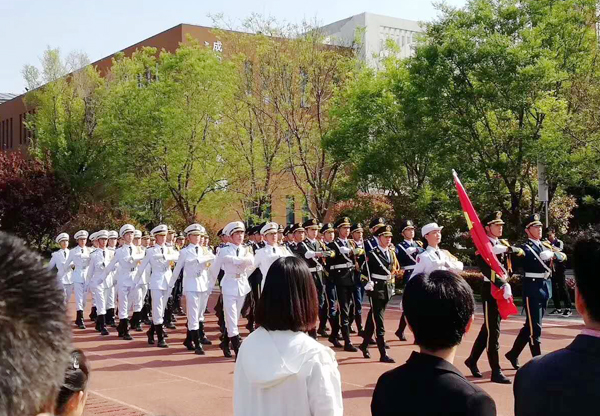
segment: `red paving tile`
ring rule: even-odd
[[[179,317],[177,325],[178,329],[169,331],[169,349],[162,349],[147,345],[144,333],[133,332],[134,341],[124,341],[118,338],[113,328],[110,336],[102,337],[95,332],[91,322],[86,330],[73,329],[73,339],[76,346],[83,349],[91,361],[93,370],[90,385],[90,395],[85,416],[121,415],[126,416],[150,415],[187,416],[207,415],[218,416],[232,415],[233,372],[234,360],[224,358],[216,342],[217,333],[216,318],[212,311],[207,317],[207,332],[214,345],[206,347],[206,356],[198,356],[186,350],[181,344],[185,336],[185,317]],[[377,348],[372,348],[372,360],[363,359],[361,353],[350,353],[335,350],[341,374],[344,402],[344,414],[350,416],[364,416],[370,414],[369,407],[373,390],[378,377],[394,366],[377,362]],[[544,320],[543,343],[543,352],[546,353],[567,346],[582,328],[582,322],[578,320],[549,319]],[[489,381],[490,369],[485,354],[478,364],[485,377],[478,380],[468,377],[483,388],[495,399],[499,416],[513,416],[512,386],[495,384]],[[400,342],[393,336],[400,314],[395,307],[386,312],[387,339],[390,346],[389,354],[401,365],[415,348],[410,333],[408,342]],[[506,375],[513,380],[515,372],[502,355],[512,346],[513,340],[524,323],[517,317],[503,322],[501,340],[501,363]],[[463,361],[468,355],[482,322],[482,316],[477,316],[473,329],[467,336],[459,348],[456,359],[456,365],[462,372],[467,373]],[[520,359],[523,364],[531,357],[527,348]],[[359,343],[359,337],[354,337],[355,343]]]

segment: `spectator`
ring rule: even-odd
[[[70,361],[67,365],[64,382],[60,390],[57,400],[55,412],[57,416],[82,416],[87,398],[87,385],[89,377],[89,368],[87,360],[82,350],[76,349],[71,352],[71,357]]]
[[[343,414],[340,376],[333,351],[304,333],[316,327],[318,314],[318,305],[316,288],[310,272],[304,260],[296,257],[285,257],[273,262],[267,274],[265,284],[256,313],[256,322],[260,327],[245,340],[239,351],[234,377],[234,412],[236,416],[257,415],[266,416],[299,415],[338,416]]]
[[[63,292],[57,283],[56,274],[44,268],[40,257],[25,247],[24,241],[0,231],[0,416],[31,416],[45,412],[52,413],[59,388],[64,378],[64,370],[69,359],[70,343],[70,329],[67,323]]]
[[[474,301],[472,290],[465,281],[453,272],[445,270],[437,270],[428,275],[422,274],[412,277],[406,286],[403,301],[404,312],[408,325],[415,337],[415,343],[420,347],[420,352],[413,352],[405,364],[383,374],[377,382],[371,404],[372,416],[397,415],[474,415],[481,416],[496,415],[495,403],[492,398],[479,387],[469,382],[453,364],[457,348],[465,333],[469,331],[473,321]]]
[[[573,262],[576,283],[575,300],[576,309],[582,316],[585,327],[568,347],[533,359],[516,373],[514,388],[516,416],[542,415],[546,416],[563,415],[573,415],[582,416],[598,414],[598,387],[600,380],[600,237],[595,237],[578,241],[574,247]]]

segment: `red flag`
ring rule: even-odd
[[[455,171],[453,170],[454,181],[456,186],[459,198],[470,233],[476,248],[479,254],[495,273],[504,280],[506,280],[506,272],[496,256],[493,252],[491,243],[467,194]],[[509,315],[518,314],[518,310],[515,305],[512,296],[507,300],[503,296],[503,291],[499,289],[492,283],[491,288],[492,296],[496,299],[502,319],[506,319]]]

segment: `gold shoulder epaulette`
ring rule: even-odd
[[[415,240],[416,243],[421,247],[423,247],[423,242],[419,240]]]
[[[543,241],[542,244],[543,245],[547,248],[552,250],[554,247],[553,245],[546,241]]]
[[[509,242],[507,242],[509,241],[505,239],[501,239],[500,242],[502,244],[508,247],[510,247],[511,246]]]

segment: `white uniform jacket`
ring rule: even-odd
[[[254,257],[250,248],[242,245],[238,246],[231,243],[220,249],[215,261],[210,269],[211,279],[215,279],[221,269],[225,272],[221,282],[221,286],[223,295],[244,296],[250,292],[251,288],[248,281],[248,272],[254,270]]]
[[[72,275],[72,279],[73,283],[87,284],[86,278],[87,270],[89,263],[92,249],[85,246],[82,249],[80,246],[76,246],[76,247],[70,250],[68,258],[64,264],[64,268],[69,268],[72,263],[75,267]]]
[[[135,275],[134,282],[135,286],[144,284],[142,280],[144,272],[147,267],[151,267],[151,272],[149,284],[149,289],[154,290],[167,290],[172,288],[175,282],[171,268],[171,262],[176,261],[179,256],[179,252],[172,248],[172,247],[156,245],[146,250],[145,255]]]
[[[284,247],[277,246],[275,247],[265,243],[264,247],[256,251],[254,263],[255,267],[260,269],[263,279],[263,285],[269,269],[272,264],[278,259],[282,257],[287,257],[293,255]]]
[[[62,284],[72,284],[72,269],[66,266],[66,262],[69,255],[69,249],[61,249],[56,251],[52,254],[50,262],[47,266],[48,270],[52,270],[55,266],[57,270],[57,275],[58,281]]]
[[[91,287],[99,287],[103,289],[109,289],[112,285],[112,274],[109,274],[107,278],[105,273],[107,265],[113,260],[114,252],[107,249],[104,250],[98,249],[91,254],[87,275],[87,281],[89,282]]]
[[[104,272],[104,277],[107,278],[110,273],[116,269],[115,278],[119,286],[126,287],[134,287],[134,280],[139,262],[145,257],[144,251],[139,247],[125,244],[114,252],[114,256]]]
[[[418,255],[417,262],[413,271],[412,276],[423,273],[425,274],[429,274],[435,270],[450,270],[455,272],[459,272],[463,270],[463,263],[451,256],[444,250],[436,249],[429,245],[426,250]]]
[[[211,265],[211,261],[215,260],[215,255],[205,247],[201,247],[190,243],[186,248],[182,249],[179,253],[179,258],[173,273],[174,276],[178,276],[183,268],[183,291],[196,292],[204,292],[213,289],[209,282],[215,283],[209,277],[209,269]]]

